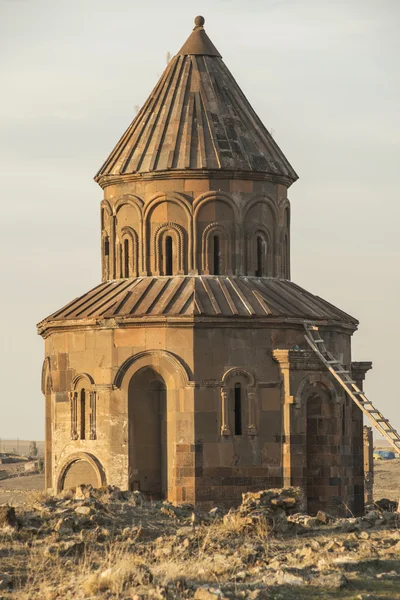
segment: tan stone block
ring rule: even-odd
[[[234,179],[230,181],[230,191],[233,192],[253,192],[253,181],[251,180],[244,180]]]
[[[203,467],[214,467],[220,465],[219,450],[219,444],[215,442],[204,442],[203,445]]]
[[[282,459],[282,446],[277,443],[268,442],[263,444],[262,457],[263,455],[263,464],[274,464],[281,463]]]
[[[229,442],[225,441],[218,445],[219,453],[219,465],[222,466],[227,467],[232,465],[233,457],[234,453],[235,454],[233,442],[230,438]]]
[[[261,406],[263,411],[279,411],[281,407],[281,390],[278,388],[263,388],[260,390],[261,394]]]
[[[68,343],[68,348],[69,352],[80,352],[85,350],[85,333],[78,332],[74,332],[69,338]]]
[[[86,331],[85,334],[85,348],[90,349],[91,349],[95,348],[96,344],[96,336],[97,332],[95,331]]]
[[[147,328],[143,331],[145,331],[145,344],[147,349],[152,349],[165,348],[166,344],[166,340],[167,330],[166,328]]]
[[[131,348],[129,347],[122,347],[118,348],[114,348],[113,350],[112,357],[112,364],[113,366],[117,365],[121,366],[127,359],[134,355]]]
[[[146,329],[142,327],[137,327],[133,328],[114,329],[114,345],[117,347],[121,347],[125,346],[132,347],[144,347],[145,345]]]
[[[158,192],[184,192],[184,179],[172,179],[170,180],[166,179],[161,181],[159,180],[150,180],[146,182],[145,188],[145,192],[146,200],[148,200],[149,195],[153,195]]]
[[[220,395],[219,390],[207,388],[201,395],[196,393],[196,398],[194,406],[196,412],[212,412],[216,414],[218,410],[220,402]]]
[[[193,334],[191,330],[186,329],[170,328],[165,329],[165,338],[166,346],[169,350],[177,352],[177,351],[181,352],[185,349],[193,349]]]
[[[112,365],[112,346],[97,348],[94,351],[94,364],[101,367],[110,368]]]
[[[184,182],[184,188],[185,192],[205,192],[210,190],[210,180],[208,179],[185,179]]]
[[[95,368],[94,371],[94,380],[96,384],[107,384],[111,385],[113,382],[113,370],[110,368]]]
[[[229,192],[230,190],[230,180],[226,179],[221,179],[217,178],[215,179],[210,179],[210,192],[211,190],[220,191],[224,191]]]
[[[181,398],[179,408],[180,412],[187,414],[194,413],[194,399],[189,397],[185,397],[187,398]]]
[[[47,355],[60,352],[67,352],[69,347],[69,340],[72,336],[72,334],[56,334],[46,339],[46,347],[48,343],[48,350],[46,353]]]

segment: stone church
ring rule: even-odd
[[[359,324],[356,319],[290,281],[290,206],[287,189],[298,179],[296,173],[251,106],[204,29],[204,17],[197,17],[191,35],[167,66],[151,94],[94,178],[104,192],[101,208],[102,283],[40,322],[37,329],[46,342],[42,384],[46,407],[46,488],[57,491],[85,483],[141,490],[153,499],[165,498],[175,503],[192,503],[203,507],[238,504],[243,492],[292,485],[304,487],[309,513],[322,509],[341,514],[347,506],[355,515],[363,511],[363,423],[361,411],[351,402],[304,340],[304,320],[312,320],[322,326],[327,345],[345,363],[360,386],[371,363],[351,363],[351,337]]]

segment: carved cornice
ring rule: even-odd
[[[295,326],[303,327],[304,319],[300,318],[276,317],[252,317],[250,322],[249,317],[236,315],[230,317],[222,316],[209,317],[201,315],[180,315],[176,316],[150,315],[131,317],[119,317],[99,320],[95,319],[65,320],[60,321],[47,319],[37,325],[37,332],[45,339],[52,333],[70,331],[84,331],[96,329],[111,329],[141,327],[167,327],[172,325],[177,327],[216,328],[234,328],[255,329],[276,329],[277,325],[281,329],[291,329]],[[352,334],[356,328],[352,325],[335,323],[331,328],[336,332]],[[317,370],[321,369],[320,365]]]
[[[367,372],[372,369],[372,362],[370,361],[352,361],[351,364],[351,368],[352,374],[354,378],[355,379],[359,381],[364,381]]]
[[[288,188],[292,185],[293,181],[287,177],[270,173],[266,173],[250,171],[236,171],[190,170],[176,170],[172,171],[166,171],[143,173],[137,173],[126,175],[99,175],[93,179],[104,189],[109,186],[114,185],[145,181],[164,180],[175,180],[201,179],[244,180],[265,181],[283,185]]]
[[[275,349],[272,353],[274,359],[280,364],[281,368],[290,368],[291,371],[295,370],[302,371],[320,371],[325,369],[321,361],[317,357],[313,351],[307,350]]]

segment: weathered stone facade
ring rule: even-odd
[[[38,327],[47,344],[42,383],[46,401],[46,487],[60,490],[86,481],[98,486],[107,483],[147,492],[150,496],[205,505],[238,503],[242,492],[284,485],[302,485],[306,490],[310,511],[361,512],[364,504],[362,412],[346,398],[304,341],[303,319],[311,319],[323,326],[326,345],[351,369],[351,338],[358,321],[290,281],[290,206],[286,190],[298,177],[249,105],[197,18],[194,32],[167,68],[149,99],[95,178],[105,191],[100,213],[103,283],[41,322]]]

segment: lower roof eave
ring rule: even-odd
[[[131,317],[116,317],[100,319],[66,319],[44,320],[37,324],[37,333],[46,339],[50,334],[73,330],[77,331],[127,328],[132,327],[150,327],[154,326],[163,327],[173,326],[178,327],[215,327],[262,328],[279,327],[283,328],[302,327],[307,318],[276,316],[262,316],[251,315],[247,316],[235,315],[230,316],[220,315],[207,316],[203,315],[178,315],[174,316],[150,315],[137,316]],[[352,335],[358,328],[358,322],[347,322],[338,320],[318,318],[313,317],[309,319],[328,330]]]

